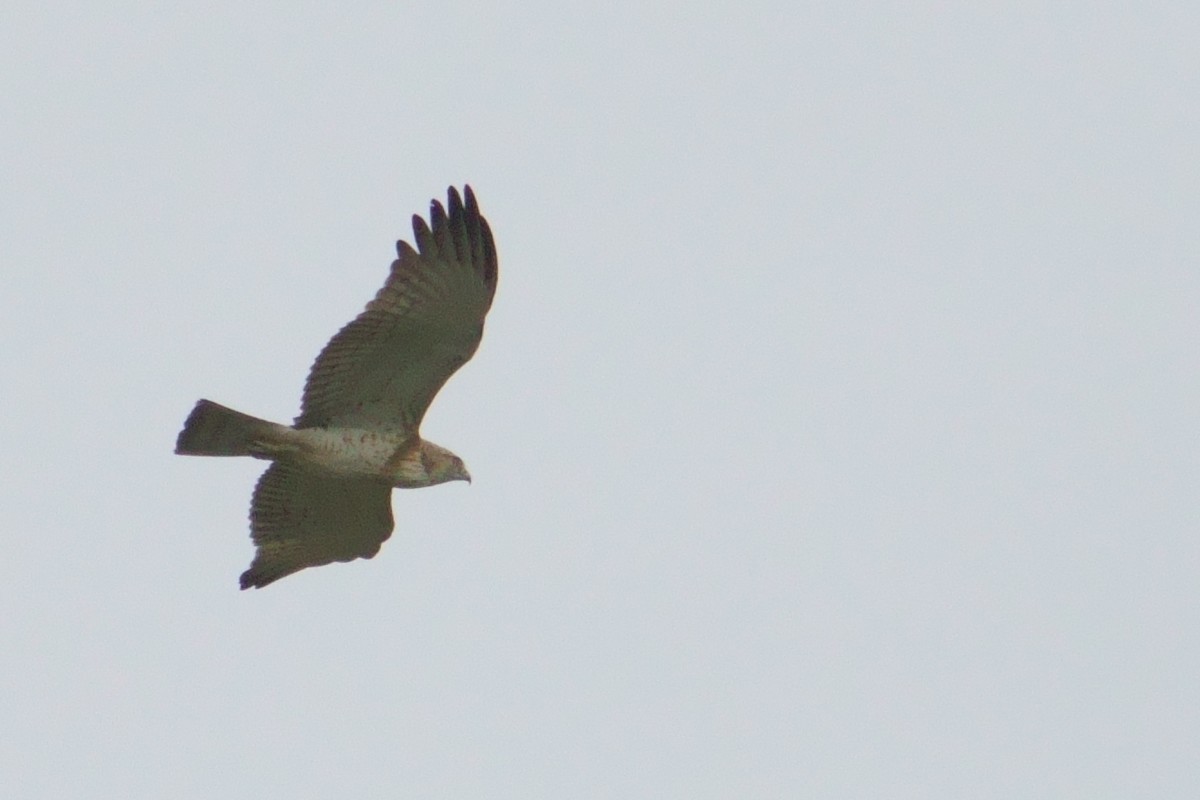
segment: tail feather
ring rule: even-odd
[[[282,426],[234,410],[202,398],[194,407],[177,439],[175,453],[183,455],[226,456],[243,456],[252,455],[251,448],[254,443],[268,439],[273,432]]]

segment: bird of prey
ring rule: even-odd
[[[418,428],[432,400],[451,375],[472,357],[480,342],[497,283],[498,263],[493,238],[469,185],[463,197],[451,186],[446,209],[436,199],[431,202],[428,226],[417,214],[412,220],[416,249],[401,239],[386,282],[363,312],[335,335],[317,357],[305,385],[301,412],[291,427],[256,418],[203,399],[196,404],[177,439],[175,452],[182,455],[258,457],[272,462],[258,482],[251,501],[250,524],[257,555],[240,579],[241,588],[260,588],[303,568],[373,557],[392,532],[391,488],[415,488],[471,478],[460,457],[420,437]]]

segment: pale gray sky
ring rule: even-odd
[[[1200,12],[1187,3],[210,3],[186,9],[157,3],[14,3],[0,18],[2,444],[0,781],[8,798],[1087,798],[1200,796],[1200,226]],[[252,553],[245,514],[260,462],[174,457],[175,433],[199,396],[278,420],[291,420],[311,358],[380,286],[410,215],[469,181],[496,233],[502,278],[481,350],[436,400],[423,432],[466,458],[475,482],[393,494],[396,533],[375,560],[305,571],[255,593],[236,588]]]

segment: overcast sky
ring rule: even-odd
[[[1192,798],[1200,796],[1200,56],[1200,12],[1186,2],[866,3],[17,3],[0,13],[0,332],[0,535],[0,781],[11,798]],[[422,433],[464,457],[475,481],[393,493],[396,532],[376,559],[306,570],[258,592],[237,590],[252,555],[246,513],[261,461],[174,457],[174,437],[198,397],[290,422],[315,353],[381,286],[410,216],[463,182],[473,185],[500,250],[500,284],[481,349],[436,399]]]

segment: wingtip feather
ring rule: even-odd
[[[451,220],[462,216],[463,212],[463,204],[462,199],[456,187],[450,186],[448,189],[448,209]]]

